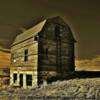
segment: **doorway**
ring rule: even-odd
[[[32,86],[32,75],[31,74],[27,74],[26,77],[26,85],[28,86]]]
[[[23,74],[20,74],[20,87],[23,87]]]

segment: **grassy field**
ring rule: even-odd
[[[15,88],[11,88],[9,87],[0,89],[0,100],[100,100],[100,78],[90,78],[80,79],[76,78],[78,79],[73,79],[61,81],[57,81],[52,83],[53,84],[43,85],[40,87],[29,89],[16,88],[15,90]]]

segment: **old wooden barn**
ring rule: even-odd
[[[75,67],[74,62],[75,59],[74,54],[74,46],[75,40],[72,34],[72,32],[69,26],[64,22],[62,18],[58,17],[51,17],[53,18],[46,19],[42,21],[34,26],[26,30],[17,36],[14,41],[11,48],[11,60],[10,79],[10,85],[13,86],[18,86],[26,88],[36,86],[42,83],[43,83],[44,80],[48,80],[51,77],[55,77],[59,75],[61,76],[66,74],[67,73],[74,71]]]

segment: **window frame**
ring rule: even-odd
[[[27,62],[28,60],[28,49],[25,49],[24,52],[24,62]]]

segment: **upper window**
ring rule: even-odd
[[[38,35],[35,35],[34,38],[35,41],[38,41],[38,37],[39,39]]]
[[[61,31],[61,27],[58,25],[56,25],[55,28],[55,35],[56,39],[61,37],[62,35]]]
[[[60,32],[60,27],[56,25],[55,28],[55,36],[57,37]]]
[[[25,62],[28,61],[28,49],[25,49],[24,54],[24,60]]]
[[[44,49],[46,50],[46,59],[48,59],[48,48]]]

